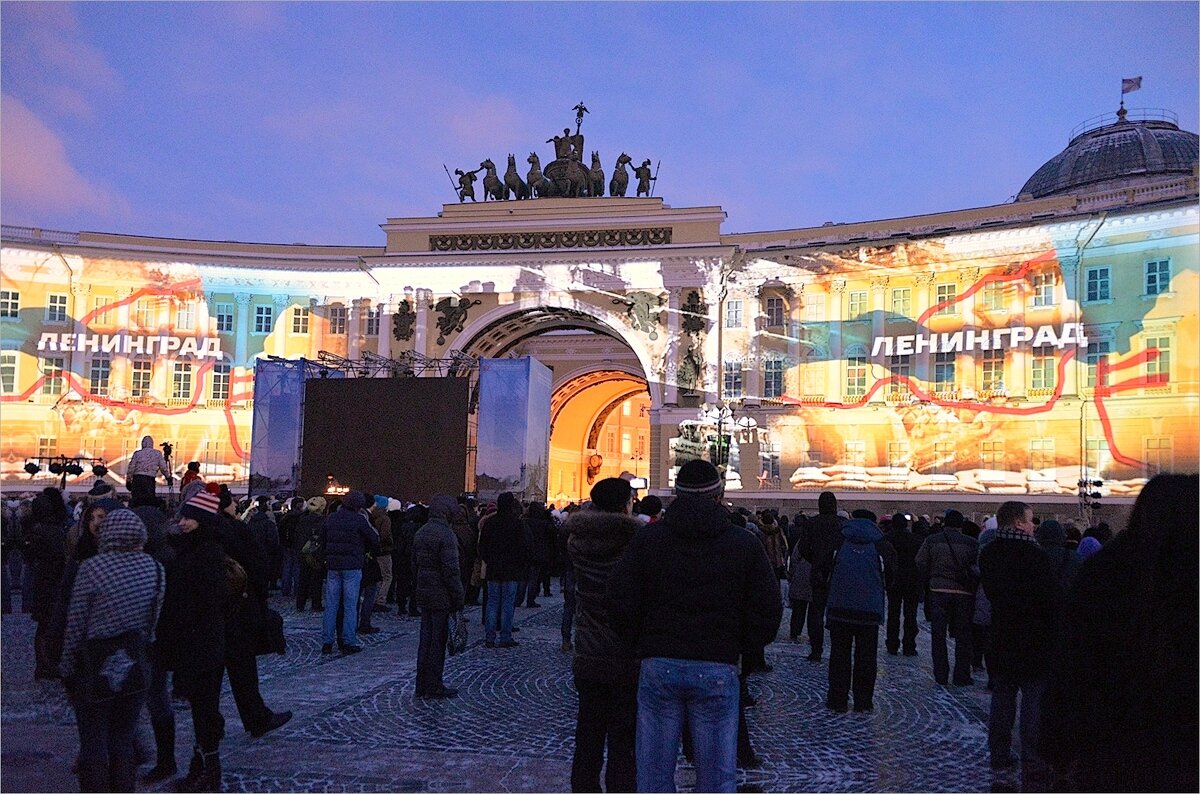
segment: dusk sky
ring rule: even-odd
[[[502,173],[512,152],[524,177],[530,151],[553,160],[547,138],[574,124],[573,106],[581,100],[591,109],[583,124],[587,152],[599,150],[607,176],[620,152],[662,164],[655,194],[673,206],[721,205],[728,214],[725,232],[795,228],[1000,204],[1010,199],[1037,168],[1065,147],[1076,124],[1117,109],[1122,77],[1143,76],[1142,90],[1126,96],[1127,108],[1167,108],[1188,131],[1198,131],[1198,5],[1194,3],[616,3],[365,3],[4,3],[0,8],[2,71],[0,207],[5,224],[186,238],[381,246],[386,218],[433,215],[456,198],[444,168],[469,170],[490,156]]]

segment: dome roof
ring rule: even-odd
[[[1160,119],[1129,121],[1123,108],[1116,116],[1116,122],[1088,130],[1074,137],[1066,148],[1036,171],[1021,189],[1020,194],[1030,194],[1034,198],[1078,192],[1080,188],[1102,187],[1102,183],[1126,183],[1131,180],[1168,174],[1192,174],[1198,159],[1198,135],[1179,129],[1176,123]]]

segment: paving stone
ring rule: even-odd
[[[455,700],[418,700],[413,697],[419,619],[381,612],[372,618],[380,633],[361,637],[366,650],[353,656],[321,656],[321,614],[296,611],[290,599],[275,598],[272,605],[284,616],[288,653],[259,658],[261,689],[270,708],[295,710],[294,720],[263,738],[253,739],[243,732],[227,686],[221,703],[228,727],[222,750],[226,787],[232,791],[555,791],[568,789],[576,707],[570,656],[559,649],[562,600],[557,591],[539,609],[517,609],[518,648],[483,648],[479,608],[469,608],[471,643],[466,651],[446,660],[445,682],[461,691]],[[986,734],[988,696],[983,686],[941,688],[932,680],[927,623],[918,641],[919,657],[888,656],[881,649],[874,713],[837,714],[824,709],[828,664],[807,662],[808,645],[786,639],[786,613],[779,640],[766,651],[775,671],[751,676],[749,686],[758,703],[748,711],[752,742],[763,762],[761,768],[739,771],[739,784],[767,791],[975,791],[1016,787],[1015,773],[991,774],[987,763]],[[3,787],[8,792],[72,787],[68,764],[78,748],[73,715],[57,682],[33,682],[32,623],[26,615],[3,616]],[[179,765],[185,769],[191,741],[190,714],[185,703],[176,702]],[[694,771],[681,757],[676,780],[682,791],[694,789]]]

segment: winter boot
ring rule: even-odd
[[[222,792],[222,770],[218,751],[203,753],[203,771],[197,791],[202,792]]]
[[[176,781],[175,790],[183,793],[200,791],[199,785],[204,773],[204,753],[197,744],[193,749],[193,754],[186,777]]]
[[[147,774],[143,781],[149,783],[154,783],[174,776],[177,771],[175,756],[175,733],[173,720],[152,721],[157,753],[156,765]]]

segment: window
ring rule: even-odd
[[[607,434],[607,452],[611,455],[616,453],[616,448],[615,431],[610,430]]]
[[[724,362],[723,375],[723,396],[730,398],[739,398],[743,396],[742,373],[742,366],[740,362],[728,362]]]
[[[981,441],[981,467],[985,469],[999,470],[1004,468],[1004,460],[1005,446],[1004,441],[1001,440]]]
[[[985,283],[982,292],[983,309],[991,311],[1005,310],[1007,296],[1006,291],[1007,287],[1007,283],[1002,281],[990,281]]]
[[[134,360],[132,363],[132,380],[130,393],[132,397],[145,397],[150,395],[152,374],[152,362],[148,360]]]
[[[64,375],[65,359],[61,357],[48,357],[41,360],[41,369],[43,378],[42,389],[42,395],[58,395],[62,393],[64,384]]]
[[[1099,362],[1111,352],[1111,343],[1107,340],[1099,340],[1097,341],[1089,341],[1086,356],[1087,371],[1086,378],[1086,386],[1090,388],[1097,386]],[[1107,375],[1103,385],[1108,385]]]
[[[215,303],[216,329],[218,333],[231,332],[234,330],[234,324],[233,303]]]
[[[909,468],[910,454],[909,446],[907,441],[889,441],[887,447],[887,465],[892,468],[900,468],[905,469]]]
[[[219,473],[225,458],[225,442],[218,440],[206,440],[199,456],[203,476],[209,476]]]
[[[1092,472],[1098,474],[1105,470],[1111,461],[1107,438],[1086,438],[1086,445],[1085,466]]]
[[[935,286],[936,300],[935,302],[938,307],[936,314],[941,315],[950,315],[958,312],[957,297],[957,285],[952,283],[947,284],[938,284]]]
[[[1173,467],[1172,439],[1168,437],[1145,437],[1144,442],[1144,460],[1146,464],[1147,476],[1171,471]]]
[[[268,305],[256,305],[254,308],[254,321],[253,332],[256,334],[267,334],[271,332],[271,328],[273,321],[273,307]]]
[[[156,326],[155,315],[155,305],[153,299],[143,298],[136,301],[134,304],[132,321],[135,326],[143,328],[149,328]]]
[[[853,320],[863,317],[868,312],[867,297],[867,291],[851,291],[849,294],[848,319]]]
[[[955,383],[955,376],[956,354],[952,352],[939,352],[934,354],[934,390],[939,392],[953,390]]]
[[[180,302],[176,310],[176,318],[175,329],[182,331],[190,331],[195,329],[196,306],[194,301],[189,300]]]
[[[109,392],[109,386],[111,367],[110,359],[106,356],[94,356],[91,360],[89,371],[89,387],[93,396],[107,396]]]
[[[894,395],[910,394],[909,381],[911,374],[911,355],[891,355],[889,359],[888,365],[893,381],[889,384],[888,393]]]
[[[1086,272],[1085,295],[1085,301],[1102,301],[1110,299],[1111,272],[1109,266],[1089,268]]]
[[[67,322],[67,306],[68,296],[64,294],[50,294],[47,299],[47,303],[45,309],[45,322],[48,324],[59,324]]]
[[[18,291],[4,290],[0,290],[0,318],[9,319],[16,319],[19,315],[19,304],[20,300]]]
[[[293,314],[292,333],[301,335],[309,333],[310,309],[306,307],[294,307]]]
[[[760,447],[760,457],[762,468],[768,478],[776,478],[780,476],[780,457],[779,444],[776,442],[763,442]]]
[[[622,460],[632,454],[632,438],[631,433],[627,431],[623,431],[621,435],[621,450]]]
[[[38,457],[54,457],[58,455],[57,437],[38,437]]]
[[[816,323],[825,321],[825,296],[821,294],[816,294],[806,299],[805,306],[805,321],[809,323]]]
[[[784,395],[784,359],[769,359],[763,362],[763,398],[776,398]]]
[[[782,298],[774,297],[766,298],[765,309],[767,326],[775,327],[784,325],[784,302]]]
[[[225,362],[219,362],[214,365],[212,369],[212,386],[211,391],[212,399],[217,400],[228,400],[230,393],[230,379],[231,367],[229,363]]]
[[[1030,468],[1037,470],[1052,469],[1056,465],[1055,456],[1055,440],[1051,438],[1035,438],[1030,440]]]
[[[805,359],[801,367],[802,393],[808,396],[825,396],[825,363],[819,360],[815,354],[809,354]]]
[[[945,441],[941,442],[935,442],[933,446],[934,456],[932,471],[931,473],[944,475],[949,474],[953,474],[956,467],[956,455],[955,442]]]
[[[1030,383],[1030,387],[1035,390],[1053,390],[1055,386],[1055,360],[1053,354],[1044,348],[1036,348],[1031,358],[1032,369]]]
[[[17,376],[17,353],[13,351],[0,352],[0,394],[11,395],[16,393]]]
[[[1169,291],[1170,285],[1170,260],[1162,260],[1145,263],[1145,295],[1151,295],[1161,294]]]
[[[366,313],[365,332],[365,336],[378,336],[380,325],[380,310],[377,306],[373,308],[367,309]]]
[[[1147,383],[1152,384],[1165,384],[1169,382],[1170,364],[1170,351],[1171,341],[1169,337],[1164,336],[1146,337],[1145,344],[1147,352],[1156,351],[1158,356],[1148,358],[1146,365]]]
[[[725,318],[725,328],[740,328],[743,324],[743,302],[740,300],[728,300],[725,305],[726,309]]]
[[[852,440],[844,442],[843,461],[844,465],[857,466],[865,466],[866,450],[866,442],[861,440]]]
[[[905,317],[911,317],[912,313],[912,293],[911,288],[897,288],[892,290],[891,311],[894,315]]]
[[[859,398],[865,395],[867,375],[867,360],[865,356],[852,356],[847,359],[846,388],[846,397]]]
[[[329,309],[329,333],[333,335],[345,335],[347,324],[347,310],[345,306],[331,306]]]
[[[192,395],[192,379],[193,373],[191,364],[183,362],[174,362],[172,372],[172,388],[171,397],[174,399],[190,399]]]
[[[1056,280],[1055,273],[1035,273],[1031,280],[1032,299],[1030,304],[1034,307],[1049,307],[1055,304],[1054,291]]]
[[[992,392],[999,392],[1005,389],[1004,380],[1005,354],[1003,349],[982,350],[981,390]]]
[[[112,298],[101,296],[97,296],[93,298],[93,307],[91,323],[98,326],[111,325],[114,321],[111,308]]]

